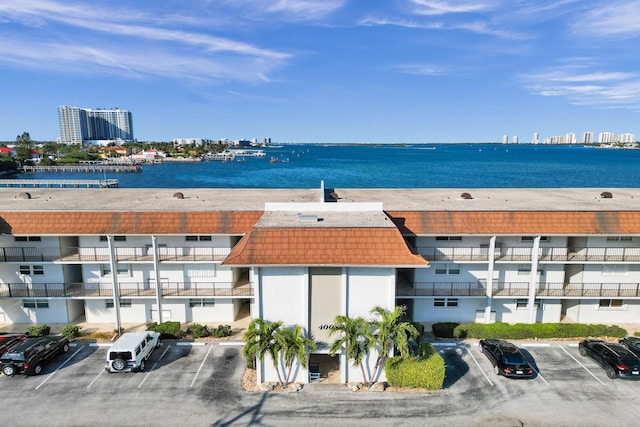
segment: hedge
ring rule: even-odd
[[[28,336],[33,337],[39,337],[49,335],[51,330],[50,326],[46,324],[42,324],[44,325],[38,325],[29,327],[27,333]]]
[[[68,341],[73,341],[80,337],[80,327],[77,325],[67,325],[63,327],[61,331],[61,335],[65,336],[70,340]]]
[[[627,336],[627,331],[617,325],[585,324],[549,323],[525,324],[509,324],[500,322],[491,324],[471,323],[461,324],[456,327],[453,332],[453,338],[459,339],[470,338],[487,339],[485,338],[506,339],[557,338],[611,337],[621,338]]]
[[[437,353],[431,344],[423,343],[420,347],[420,353],[427,356],[393,357],[388,359],[385,365],[385,370],[387,381],[391,386],[399,387],[418,388],[422,388],[430,390],[435,390],[442,389],[445,376],[445,366],[443,358]]]
[[[152,331],[158,332],[161,334],[161,338],[166,339],[168,338],[171,339],[179,338],[181,334],[180,327],[180,322],[174,321],[168,321],[159,324],[156,322],[147,323],[147,330]]]
[[[432,331],[435,337],[442,338],[454,338],[454,329],[461,323],[455,322],[441,322],[439,323],[434,323],[432,326]]]
[[[207,337],[211,335],[211,333],[207,326],[195,323],[188,327],[187,332],[188,335],[195,339],[205,337]]]

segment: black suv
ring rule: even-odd
[[[640,357],[640,337],[630,336],[619,340],[619,343],[627,348],[633,353],[637,356]]]
[[[43,336],[45,337],[27,338],[22,342],[12,347],[1,356],[0,361],[0,369],[6,376],[12,376],[18,373],[24,373],[28,375],[37,375],[41,373],[44,364],[57,355],[61,353],[65,353],[69,351],[69,341],[67,337],[63,336]]]
[[[582,356],[589,356],[604,368],[608,377],[612,379],[620,377],[633,377],[640,378],[640,359],[628,349],[619,343],[611,343],[600,340],[587,339],[579,343],[579,351]]]

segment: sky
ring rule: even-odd
[[[580,138],[583,132],[634,133],[640,140],[640,1],[634,0],[122,0],[111,2],[68,0],[0,0],[0,141],[12,141],[25,131],[36,141],[55,140],[59,135],[57,108],[62,105],[90,108],[121,108],[132,112],[135,138],[141,141],[169,141],[175,138],[242,139],[272,138],[272,142],[329,143],[408,143],[499,142],[505,134],[527,143],[537,131],[541,139],[573,132]]]

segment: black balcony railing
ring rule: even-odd
[[[481,282],[415,282],[408,284],[403,284],[398,286],[396,292],[397,296],[482,296],[486,295],[486,289]]]
[[[109,247],[103,247],[0,247],[0,261],[11,262],[93,262],[106,263],[110,262]],[[163,261],[188,262],[193,261],[205,261],[218,262],[223,260],[232,250],[228,247],[169,247],[159,246],[158,251],[158,260]],[[115,247],[114,251],[117,262],[153,262],[153,249],[149,247]]]
[[[112,284],[106,283],[0,283],[0,298],[40,298],[57,297],[70,298],[93,297],[113,297],[113,289]],[[173,282],[162,283],[161,288],[163,297],[253,297],[253,289],[251,283],[243,281],[238,283],[222,282],[195,283]],[[147,282],[121,282],[118,286],[120,297],[156,297],[155,285]]]

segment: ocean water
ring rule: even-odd
[[[323,181],[327,188],[514,188],[609,187],[640,187],[640,150],[601,149],[592,147],[572,146],[479,144],[389,145],[318,145],[305,144],[266,148],[266,158],[247,158],[243,161],[175,162],[143,166],[142,173],[116,173],[30,174],[19,177],[27,179],[118,179],[120,188],[315,188]],[[279,163],[270,163],[270,157],[281,159]]]

